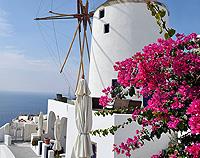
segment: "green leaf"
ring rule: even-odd
[[[115,126],[113,126],[113,131],[117,131],[119,129]]]
[[[137,118],[139,119],[137,120],[139,125],[142,125],[142,122],[143,118],[139,117],[141,118]]]
[[[98,130],[95,132],[100,135],[100,131]]]
[[[151,110],[148,110],[146,113],[147,119],[150,120],[153,118],[153,115]]]
[[[153,140],[154,135],[155,137],[155,132],[151,132],[150,136]]]
[[[160,32],[158,33],[162,34],[163,33],[163,29],[164,28],[160,27]]]
[[[113,130],[110,131],[110,132],[113,136],[115,134]]]
[[[162,25],[160,21],[161,20],[158,20],[156,21],[159,27],[162,27]]]
[[[175,30],[171,28],[171,29],[168,30],[168,34],[171,38],[176,32]]]
[[[157,13],[156,12],[155,17],[159,22],[161,18],[161,17],[159,13]]]
[[[160,139],[161,135],[160,131],[159,133],[158,131],[156,134],[157,139]]]
[[[155,3],[154,6],[158,9],[156,10],[160,10],[159,5]]]
[[[156,14],[156,11],[155,10],[151,10],[152,17],[153,16],[157,15]]]
[[[102,135],[104,136],[108,135],[108,130],[106,129],[104,130]]]
[[[163,9],[162,8],[159,12],[159,13],[162,19],[166,14],[166,11]]]
[[[163,21],[162,28],[165,28],[166,26],[166,21]]]
[[[167,127],[163,127],[163,132],[166,133],[167,133],[168,129]]]
[[[104,118],[105,116],[105,115],[104,111],[101,111],[100,113]]]
[[[133,120],[132,119],[132,118],[129,118],[127,119],[130,124]]]
[[[166,32],[164,36],[166,40],[167,39],[170,38],[169,34],[167,33]]]
[[[143,137],[142,135],[142,138],[148,141],[151,141],[150,137],[148,135],[144,135]]]
[[[132,86],[129,90],[129,94],[132,98],[133,95],[135,95],[135,88],[133,87]]]
[[[149,5],[148,6],[149,10],[153,11],[154,9],[153,3],[152,5],[151,2],[147,4]]]

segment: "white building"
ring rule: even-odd
[[[99,7],[98,7],[94,14],[93,25],[93,30],[91,50],[89,78],[89,87],[92,93],[91,96],[97,98],[101,96],[101,92],[103,88],[112,85],[112,80],[117,78],[117,73],[114,71],[113,66],[116,61],[121,61],[132,56],[136,52],[141,50],[143,46],[156,41],[157,38],[161,36],[159,33],[159,29],[154,18],[147,9],[145,0],[108,0]],[[72,149],[77,135],[78,134],[75,123],[75,106],[69,103],[65,103],[53,100],[48,100],[48,114],[53,112],[55,116],[59,115],[60,118],[67,118],[66,131],[64,135],[66,139],[66,158],[71,158]],[[114,136],[110,135],[106,137],[98,137],[92,136],[91,139],[96,146],[96,157],[92,158],[125,158],[125,156],[120,155],[116,155],[116,153],[112,152],[113,148],[113,144],[119,144],[127,138],[134,136],[134,131],[140,127],[135,123],[134,123],[127,127],[118,131]],[[149,158],[152,154],[156,154],[161,150],[168,146],[169,139],[167,135],[163,135],[160,140],[156,140],[153,142],[148,142],[140,149],[133,152],[133,158]],[[103,117],[93,116],[93,130],[101,128],[108,128],[114,125],[118,125],[123,123],[132,115],[128,114],[115,114],[112,116]],[[167,10],[163,4],[159,3],[160,6]],[[49,129],[53,129],[50,126]]]
[[[115,135],[111,135],[111,134],[105,137],[91,136],[91,141],[95,144],[96,148],[96,157],[92,157],[95,158],[127,158],[123,155],[118,155],[114,152],[112,152],[113,148],[113,144],[119,144],[124,141],[129,137],[131,138],[134,137],[134,133],[136,129],[140,128],[140,126],[136,123],[131,123],[133,124],[129,125],[123,129],[118,130]],[[67,117],[67,121],[66,144],[66,158],[71,158],[72,149],[76,139],[78,132],[76,128],[75,113],[75,106],[71,104],[67,103],[64,103],[53,100],[49,100],[48,103],[48,113],[53,112],[61,118],[63,117]],[[169,140],[169,139],[168,135],[162,135],[161,139],[157,140],[156,138],[153,142],[146,142],[144,146],[140,149],[137,150],[132,153],[134,158],[149,158],[154,154],[156,154],[163,149],[167,148]],[[122,124],[128,120],[126,119],[131,117],[131,114],[115,114],[112,116],[108,116],[104,117],[100,116],[96,116],[94,115],[95,111],[93,111],[93,130],[99,129],[103,129],[111,127],[113,125],[118,125]]]
[[[144,46],[157,40],[157,38],[162,37],[159,33],[159,28],[156,23],[155,18],[151,16],[150,12],[147,8],[145,0],[107,0],[105,3],[98,7],[94,14],[93,23],[93,30],[90,61],[89,80],[89,86],[92,97],[97,98],[102,95],[101,90],[105,87],[112,85],[112,79],[117,79],[117,73],[114,71],[113,66],[116,61],[121,61],[132,56],[136,52],[141,50]],[[96,144],[97,150],[97,158],[122,158],[126,156],[116,155],[116,153],[112,152],[113,144],[119,144],[127,138],[129,137],[133,137],[133,131],[140,127],[135,123],[123,129],[120,129],[114,136],[110,135],[107,137],[98,137],[92,136],[92,141]],[[55,101],[49,100],[48,112],[52,111],[56,114],[67,118],[67,137],[66,141],[67,145],[66,153],[67,151],[66,157],[69,158],[71,154],[74,142],[76,138],[77,132],[75,125],[74,106],[69,104],[59,103]],[[159,140],[155,140],[155,142],[147,142],[143,148],[134,152],[134,158],[148,158],[153,154],[157,153],[168,145],[169,138],[165,135]],[[119,125],[126,121],[127,118],[132,116],[129,114],[114,114],[113,116],[101,117],[93,116],[93,130],[96,129],[103,128],[102,129],[111,127],[113,125]],[[160,6],[168,12],[164,4],[158,3]]]
[[[138,51],[141,51],[144,46],[151,43],[156,41],[158,37],[164,37],[159,34],[159,28],[156,23],[155,18],[151,16],[151,14],[146,5],[145,0],[108,0],[103,4],[95,11],[93,21],[93,33],[92,37],[90,61],[89,80],[89,87],[91,91],[91,96],[99,98],[102,94],[102,90],[107,87],[112,85],[112,79],[117,79],[117,73],[114,71],[113,66],[115,62],[125,60],[123,59],[129,58]],[[164,9],[168,12],[166,8],[162,3],[157,3]]]

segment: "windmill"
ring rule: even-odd
[[[76,19],[78,24],[75,31],[71,42],[65,58],[60,70],[60,73],[62,73],[66,63],[68,59],[72,49],[72,48],[77,35],[78,36],[80,53],[80,63],[78,72],[77,83],[80,77],[81,75],[83,79],[85,74],[84,69],[83,55],[85,47],[86,44],[86,47],[88,55],[88,59],[90,62],[90,54],[88,41],[87,32],[88,25],[90,30],[92,33],[91,18],[93,17],[94,13],[94,11],[89,12],[89,4],[88,0],[86,0],[85,4],[83,4],[82,0],[77,0],[77,13],[73,14],[68,14],[58,13],[51,10],[48,12],[53,15],[50,16],[38,18],[33,19],[36,20],[51,20],[70,19]],[[83,31],[83,34],[80,33]],[[77,86],[77,84],[76,83],[76,88]]]

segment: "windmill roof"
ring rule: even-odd
[[[126,3],[130,2],[137,3],[146,3],[146,0],[107,0],[107,1],[97,8],[97,9],[101,7],[111,6],[112,5],[122,3]],[[166,8],[167,12],[168,10],[168,14],[169,16],[169,11],[166,5],[165,4],[160,2],[156,0],[153,1],[155,2],[165,8]]]

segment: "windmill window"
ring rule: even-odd
[[[110,29],[110,25],[108,24],[104,24],[104,33],[109,33]]]
[[[103,18],[105,15],[105,10],[103,9],[99,11],[99,19]]]

